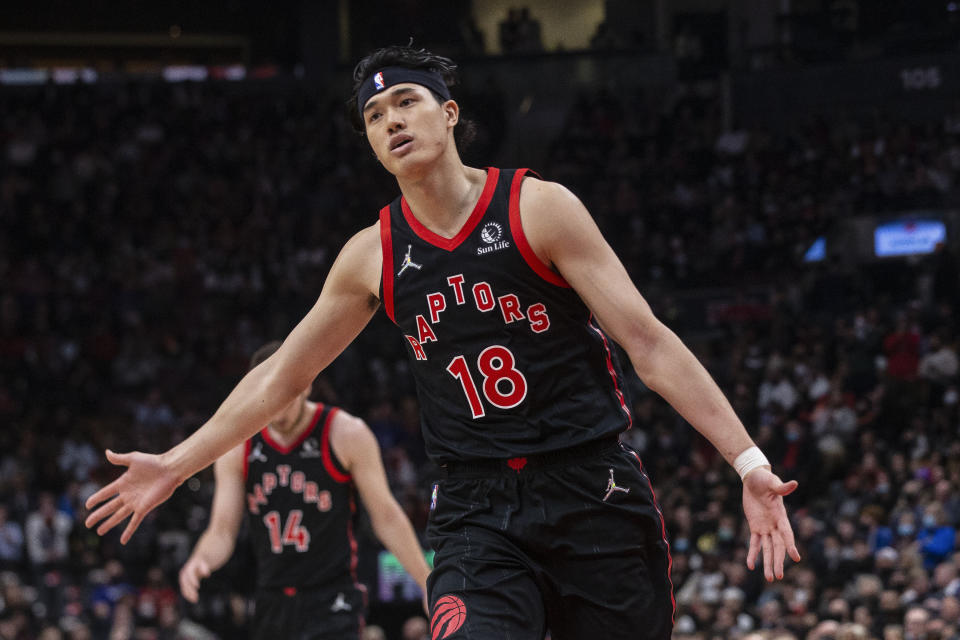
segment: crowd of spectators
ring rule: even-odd
[[[858,212],[957,206],[960,140],[947,121],[922,123],[810,121],[788,132],[723,129],[715,102],[687,96],[665,105],[641,94],[599,94],[577,101],[542,173],[569,186],[584,200],[658,314],[690,341],[782,477],[801,481],[788,501],[803,560],[774,585],[744,568],[747,533],[735,475],[706,442],[635,378],[630,387],[636,427],[624,437],[640,451],[658,491],[672,544],[677,638],[885,638],[956,638],[960,627],[960,468],[956,312],[960,306],[957,263],[949,246],[926,258],[867,266],[831,259],[816,267],[801,260],[811,241],[833,223]],[[83,528],[83,499],[114,474],[102,461],[101,449],[160,451],[198,426],[245,371],[248,355],[265,341],[284,336],[312,303],[338,247],[395,195],[396,187],[340,115],[340,101],[301,86],[123,84],[0,91],[0,417],[8,427],[0,436],[0,639],[243,638],[250,573],[241,557],[212,579],[199,606],[179,600],[172,580],[206,521],[213,487],[209,471],[189,481],[122,547],[113,533],[102,539]],[[365,417],[380,440],[391,485],[419,531],[424,531],[432,469],[424,459],[416,401],[399,336],[381,316],[317,381],[315,396]],[[759,295],[695,322],[679,300],[706,288],[736,291],[747,286]],[[361,526],[362,576],[375,579],[374,538]]]

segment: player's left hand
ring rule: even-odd
[[[800,555],[796,546],[793,532],[784,506],[783,497],[793,492],[799,484],[794,480],[784,483],[780,478],[765,467],[760,467],[748,473],[744,479],[743,496],[743,506],[751,534],[746,564],[751,571],[755,568],[757,555],[762,551],[764,572],[767,582],[783,578],[785,557],[786,553],[795,561],[800,561]]]

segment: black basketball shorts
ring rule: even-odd
[[[638,455],[613,438],[542,456],[448,466],[446,477],[436,485],[427,535],[436,554],[429,582],[432,640],[542,640],[548,628],[553,640],[669,640],[675,607],[670,576],[670,556],[663,519]]]
[[[290,588],[277,590],[259,590],[256,595],[251,640],[359,640],[363,631],[366,600],[364,592],[353,585],[338,587],[298,590]]]

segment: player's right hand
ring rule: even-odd
[[[120,454],[107,450],[105,455],[111,463],[127,467],[126,471],[118,478],[89,497],[84,506],[92,511],[85,521],[85,526],[90,529],[98,524],[97,533],[103,535],[130,516],[130,520],[121,536],[121,543],[126,544],[145,516],[154,508],[170,497],[179,484],[160,456],[136,452]]]
[[[205,578],[209,577],[211,572],[208,564],[204,559],[192,556],[182,568],[179,574],[179,580],[180,590],[184,598],[194,604],[198,601],[200,581]]]

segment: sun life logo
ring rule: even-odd
[[[509,247],[510,245],[509,241],[502,240],[504,234],[502,226],[496,222],[488,222],[483,227],[480,234],[481,239],[489,246],[481,246],[477,248],[477,255],[481,255]]]
[[[502,236],[502,226],[495,222],[488,222],[483,228],[481,232],[481,239],[488,244],[492,244],[498,241]]]

